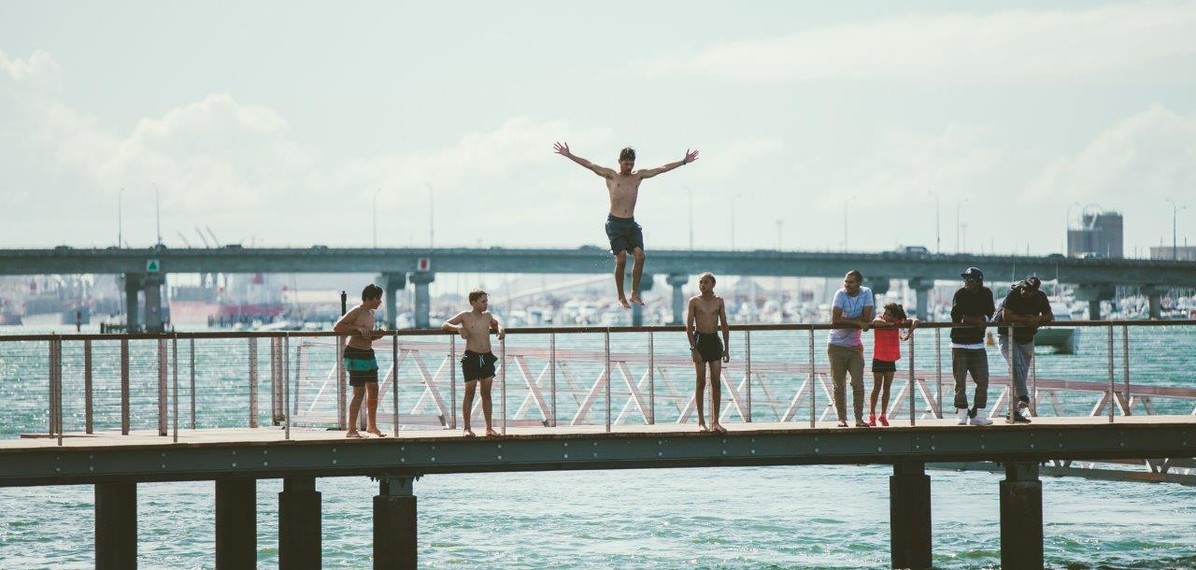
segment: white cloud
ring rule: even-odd
[[[781,152],[785,146],[781,139],[771,138],[756,138],[736,140],[720,148],[702,149],[699,157],[704,171],[703,175],[712,178],[727,178],[732,177],[739,173],[751,162]],[[702,160],[703,156],[711,156],[713,160]]]
[[[963,14],[917,15],[863,23],[853,23],[802,31],[782,37],[721,42],[694,54],[670,54],[639,63],[644,72],[657,76],[695,76],[729,81],[771,83],[836,79],[892,79],[941,81],[994,82],[1099,76],[1110,73],[1147,73],[1150,68],[1157,76],[1192,80],[1191,58],[1196,55],[1196,42],[1191,42],[1191,30],[1196,29],[1196,2],[1146,2],[1103,6],[1081,11],[1045,10],[1011,10],[982,15]],[[1161,70],[1151,66],[1159,63],[1177,64]]]

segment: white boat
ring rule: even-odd
[[[1052,302],[1051,307],[1054,318],[1054,323],[1039,328],[1035,335],[1035,345],[1053,347],[1058,354],[1072,354],[1076,351],[1079,332],[1076,327],[1060,326],[1060,323],[1072,320],[1072,315],[1069,308],[1061,302]]]

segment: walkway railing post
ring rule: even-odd
[[[337,425],[338,430],[346,430],[347,426],[347,406],[348,408],[346,382],[347,382],[343,356],[344,346],[344,337],[337,336],[336,338],[336,371]]]
[[[605,327],[604,332],[605,358],[605,409],[605,429],[608,434],[611,430],[611,386],[612,382],[611,377],[612,371],[610,351],[610,327]]]
[[[550,343],[549,365],[550,371],[550,384],[551,408],[552,418],[551,427],[557,427],[558,423],[557,416],[558,413],[557,404],[556,367],[556,333],[552,332],[549,337]]]
[[[507,396],[506,367],[507,369],[505,336],[500,340],[501,360],[501,395],[501,410],[502,418],[501,431],[502,435],[507,435]]]
[[[458,365],[456,353],[456,341],[457,335],[453,334],[450,338],[450,360],[449,364],[450,372],[450,398],[449,423],[451,429],[457,429],[457,405],[456,376]],[[462,410],[463,415],[471,412],[468,410]]]
[[[654,331],[648,330],[649,350],[649,360],[648,364],[649,386],[649,408],[647,422],[650,426],[655,424],[655,394],[654,371],[655,367],[654,358]]]
[[[158,436],[168,436],[167,418],[168,412],[167,404],[168,358],[166,338],[161,336],[158,341]]]
[[[745,377],[746,385],[746,412],[745,423],[750,423],[752,420],[751,373],[751,366],[752,362],[751,353],[751,330],[745,330],[745,341],[746,363]]]
[[[941,329],[935,328],[936,377],[936,418],[943,419],[943,408],[942,404],[943,398],[942,369],[942,358],[941,349],[942,345],[941,336]]]
[[[1108,380],[1109,378],[1108,406],[1108,418],[1110,423],[1114,422],[1114,414],[1116,405],[1115,380],[1113,325],[1111,323],[1107,325]]]
[[[197,397],[196,392],[196,364],[195,339],[193,336],[190,340],[189,362],[190,366],[190,429],[196,430],[196,401]]]
[[[282,362],[283,372],[283,418],[285,429],[284,438],[290,440],[291,425],[290,388],[289,374],[290,370],[290,337],[288,332],[283,340]],[[296,383],[300,380],[297,366]]]
[[[257,337],[248,337],[248,366],[249,388],[249,428],[258,428],[258,370]]]
[[[811,428],[816,427],[816,421],[817,417],[816,408],[817,392],[816,369],[814,346],[814,329],[812,324],[809,329],[809,334],[808,353],[810,366],[808,379],[810,390],[810,419],[809,424]]]
[[[178,343],[177,344],[178,337],[177,332],[172,335],[171,345],[172,349],[172,361],[173,407],[172,417],[173,431],[173,442],[178,443]]]
[[[89,339],[84,341],[84,372],[85,394],[85,433],[89,434],[93,434],[94,406],[93,366],[92,359],[92,341]]]
[[[1010,424],[1014,423],[1014,415],[1016,411],[1018,399],[1015,363],[1020,351],[1016,344],[1013,326],[1009,325],[1007,328],[1007,337],[1003,340],[998,341],[1002,352],[1007,360],[1007,366],[1009,374],[1009,400],[1008,405],[1009,411],[1005,422]]]
[[[399,385],[399,338],[397,328],[392,334],[392,367],[393,375],[391,387],[392,391],[393,431],[395,437],[398,437],[399,427],[399,399],[398,395]],[[453,362],[450,362],[450,368]]]
[[[911,326],[909,331],[909,335],[907,339],[907,350],[909,357],[909,411],[909,419],[911,427],[916,425],[916,408],[915,401],[917,393],[916,384],[915,353],[914,346],[913,330]],[[887,413],[886,409],[883,413]]]
[[[1130,389],[1130,355],[1128,326],[1123,324],[1122,326],[1124,383],[1124,390],[1123,397],[1125,401],[1125,408],[1122,414],[1126,416],[1132,415],[1132,407]]]
[[[121,427],[122,435],[128,435],[130,430],[130,353],[130,349],[129,342],[127,337],[122,337],[120,346],[121,372],[121,383],[120,387],[121,407]]]

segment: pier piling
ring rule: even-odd
[[[284,481],[284,489],[279,495],[279,570],[318,570],[322,564],[322,550],[321,493],[315,490],[315,477],[286,477]]]
[[[417,511],[417,500],[413,493],[413,477],[384,477],[379,480],[379,494],[373,498],[374,518],[374,534],[373,541],[374,569],[414,570],[418,568]]]
[[[215,545],[216,565],[217,569],[246,568],[255,568],[257,564],[256,533],[256,479],[222,478],[215,481]]]
[[[891,567],[896,568],[924,569],[932,566],[931,505],[931,479],[925,472],[925,464],[920,462],[894,463],[894,473],[890,478]]]
[[[95,534],[96,566],[97,570],[122,570],[135,569],[137,565],[137,503],[136,482],[108,482],[95,484]]]
[[[1038,463],[1020,462],[1005,464],[1006,479],[1000,482],[1000,522],[1001,566],[1004,570],[1043,569],[1043,538],[1042,485],[1039,479],[1039,467]]]

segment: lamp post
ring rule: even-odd
[[[731,250],[735,251],[735,202],[739,196],[738,194],[732,197],[730,207],[730,238]]]
[[[933,189],[928,192],[934,197],[936,207],[935,212],[936,244],[935,253],[937,254],[941,253],[941,243],[940,220],[940,204],[939,197]]]
[[[377,247],[377,206],[378,196],[380,192],[380,187],[375,190],[373,197],[373,248],[376,249]]]
[[[957,202],[956,219],[956,252],[958,253],[962,252],[960,239],[961,223],[961,211],[962,205],[968,201],[966,198]]]
[[[844,199],[843,204],[843,230],[844,234],[843,247],[844,252],[849,250],[848,242],[848,235],[849,231],[848,222],[848,203],[852,200],[856,198],[856,195],[852,195]]]
[[[1172,205],[1173,213],[1172,219],[1173,223],[1173,234],[1172,257],[1173,262],[1178,260],[1177,237],[1177,210],[1186,208],[1186,206],[1180,206],[1171,198],[1166,198],[1166,201]]]
[[[123,193],[125,189],[123,186],[118,193],[118,237],[117,248],[123,248]]]

